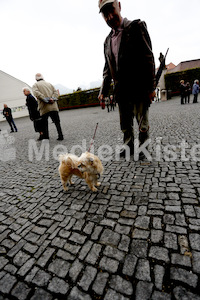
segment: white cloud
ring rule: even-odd
[[[1,70],[31,85],[34,83],[34,77],[35,73],[39,72],[43,73],[45,79],[55,84],[59,83],[76,90],[78,86],[90,87],[90,82],[100,82],[102,79],[102,74],[104,62],[103,51],[103,43],[106,36],[110,30],[101,16],[98,12],[98,0],[78,0],[74,1],[64,0],[17,0],[0,0],[0,6],[1,16],[0,20],[1,32],[1,46],[0,50],[1,60]],[[197,31],[199,19],[200,4],[199,0],[191,0],[189,4],[187,0],[150,0],[137,1],[127,0],[121,0],[122,12],[122,16],[127,17],[132,20],[139,18],[146,21],[152,41],[156,64],[158,65],[159,52],[165,52],[169,46],[170,50],[167,59],[167,63],[172,62],[176,64],[182,61],[199,58],[200,48]]]

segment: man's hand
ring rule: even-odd
[[[53,104],[54,102],[55,101],[51,98],[50,97],[49,104]]]
[[[149,96],[150,101],[152,104],[152,100],[153,102],[155,95],[156,97],[156,92],[154,91],[150,93]]]
[[[104,95],[102,94],[101,93],[98,97],[98,100],[101,101],[104,99]]]

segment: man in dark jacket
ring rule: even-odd
[[[5,104],[4,105],[3,114],[10,126],[11,130],[11,132],[14,132],[14,129],[16,133],[18,131],[14,121],[12,115],[11,109]]]
[[[24,87],[26,88],[23,88],[23,92],[26,97],[26,105],[28,109],[29,113],[30,120],[33,121],[35,131],[40,133],[38,140],[42,140],[43,138],[43,127],[42,120],[40,121],[41,118],[38,109],[38,105],[37,101],[33,95],[32,95],[30,90],[28,87]]]
[[[148,114],[151,101],[155,95],[155,68],[154,59],[152,51],[151,41],[147,29],[146,24],[140,20],[130,21],[125,18],[123,19],[121,15],[121,4],[116,0],[99,0],[99,8],[106,22],[112,29],[105,41],[104,46],[105,64],[103,74],[103,81],[99,96],[100,101],[107,96],[112,78],[114,82],[114,91],[115,101],[117,101],[119,106],[121,129],[124,135],[124,146],[121,151],[120,156],[126,156],[127,145],[130,149],[130,153],[134,154],[134,139],[133,120],[135,116],[139,127],[139,141],[141,145],[149,138],[149,125]],[[143,158],[143,153],[140,157]]]
[[[186,102],[186,87],[183,79],[182,81],[181,79],[180,84],[180,90],[181,100],[181,104],[185,104]]]

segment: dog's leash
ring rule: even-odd
[[[98,122],[96,125],[95,131],[93,136],[92,141],[89,148],[88,152],[90,152],[91,146],[93,145],[94,141],[94,140],[98,126]]]

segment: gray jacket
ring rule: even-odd
[[[199,85],[196,83],[194,83],[192,89],[192,94],[195,95],[199,93]]]

